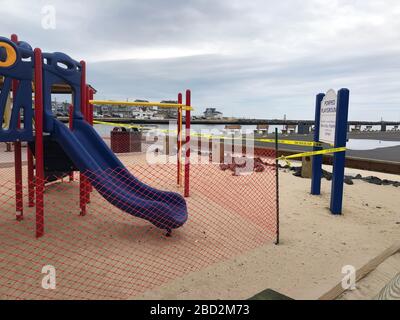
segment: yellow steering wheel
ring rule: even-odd
[[[4,48],[6,51],[7,56],[5,61],[0,61],[0,67],[10,67],[10,66],[14,65],[17,59],[17,54],[14,48],[9,44],[5,42],[0,41],[0,48]]]

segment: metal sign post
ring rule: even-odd
[[[342,214],[343,190],[345,163],[345,152],[339,152],[334,154],[333,163],[333,173],[331,195],[330,209],[333,214],[338,215]],[[337,101],[336,120],[336,126],[334,143],[336,148],[346,147],[347,137],[348,110],[349,104],[349,89],[341,89],[338,93]]]
[[[319,93],[316,98],[315,124],[314,137],[314,142],[323,142],[334,146],[335,149],[340,148],[345,148],[347,140],[348,111],[349,103],[349,89],[343,89],[339,90],[337,95],[332,89],[325,94]],[[332,181],[330,209],[333,214],[338,215],[342,213],[343,191],[345,160],[345,151],[341,152],[335,152],[333,157],[333,177]],[[315,155],[313,161],[311,191],[311,195],[321,195],[322,159],[322,155]],[[318,151],[323,148],[314,145],[314,151]]]

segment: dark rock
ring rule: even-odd
[[[394,182],[393,185],[395,187],[400,187],[400,182]]]
[[[372,176],[368,176],[370,177],[363,178],[363,180],[369,183],[377,185],[382,185],[382,180],[380,178]]]
[[[357,174],[353,179],[362,179],[362,175],[361,174]]]
[[[258,165],[260,164],[254,166],[254,171],[257,172],[263,172],[265,171],[265,167],[262,165]]]
[[[354,183],[352,179],[352,177],[348,176],[346,176],[344,180],[344,183],[348,185],[354,185]]]
[[[223,171],[225,171],[229,169],[229,165],[227,164],[220,164],[220,169]]]
[[[322,176],[329,181],[333,180],[332,179],[332,173],[329,172],[325,170],[322,171]]]
[[[382,180],[382,185],[388,186],[386,185],[392,185],[394,181],[390,181],[390,180],[389,180],[386,179]]]
[[[302,177],[301,170],[299,171],[295,171],[293,174],[293,176],[300,177]]]

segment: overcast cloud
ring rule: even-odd
[[[193,101],[198,113],[206,107],[217,107],[227,115],[264,118],[282,118],[284,114],[293,119],[312,119],[315,94],[333,88],[348,87],[351,91],[350,120],[400,120],[400,0],[285,0],[281,1],[203,0],[91,1],[40,1],[0,0],[0,34],[4,37],[16,32],[20,38],[45,51],[63,51],[77,60],[85,59],[88,63],[88,80],[99,92],[96,98],[121,99],[143,98],[153,100],[174,99],[177,91],[192,88]],[[43,30],[41,9],[46,5],[53,5],[56,9],[56,30]]]

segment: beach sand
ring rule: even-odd
[[[151,299],[246,299],[268,288],[273,289],[295,299],[317,299],[343,279],[342,266],[351,265],[357,269],[398,240],[400,236],[400,189],[392,186],[379,186],[356,180],[354,185],[344,185],[344,207],[342,216],[334,216],[330,214],[329,207],[331,182],[322,179],[322,196],[310,196],[310,180],[295,177],[287,170],[280,170],[280,192],[281,242],[278,246],[267,244],[248,253],[169,283],[159,289],[147,292],[140,298]],[[384,179],[400,180],[399,176],[352,169],[346,169],[346,174],[355,175],[359,173],[364,176],[374,175]],[[330,166],[325,166],[326,170],[331,170]]]

